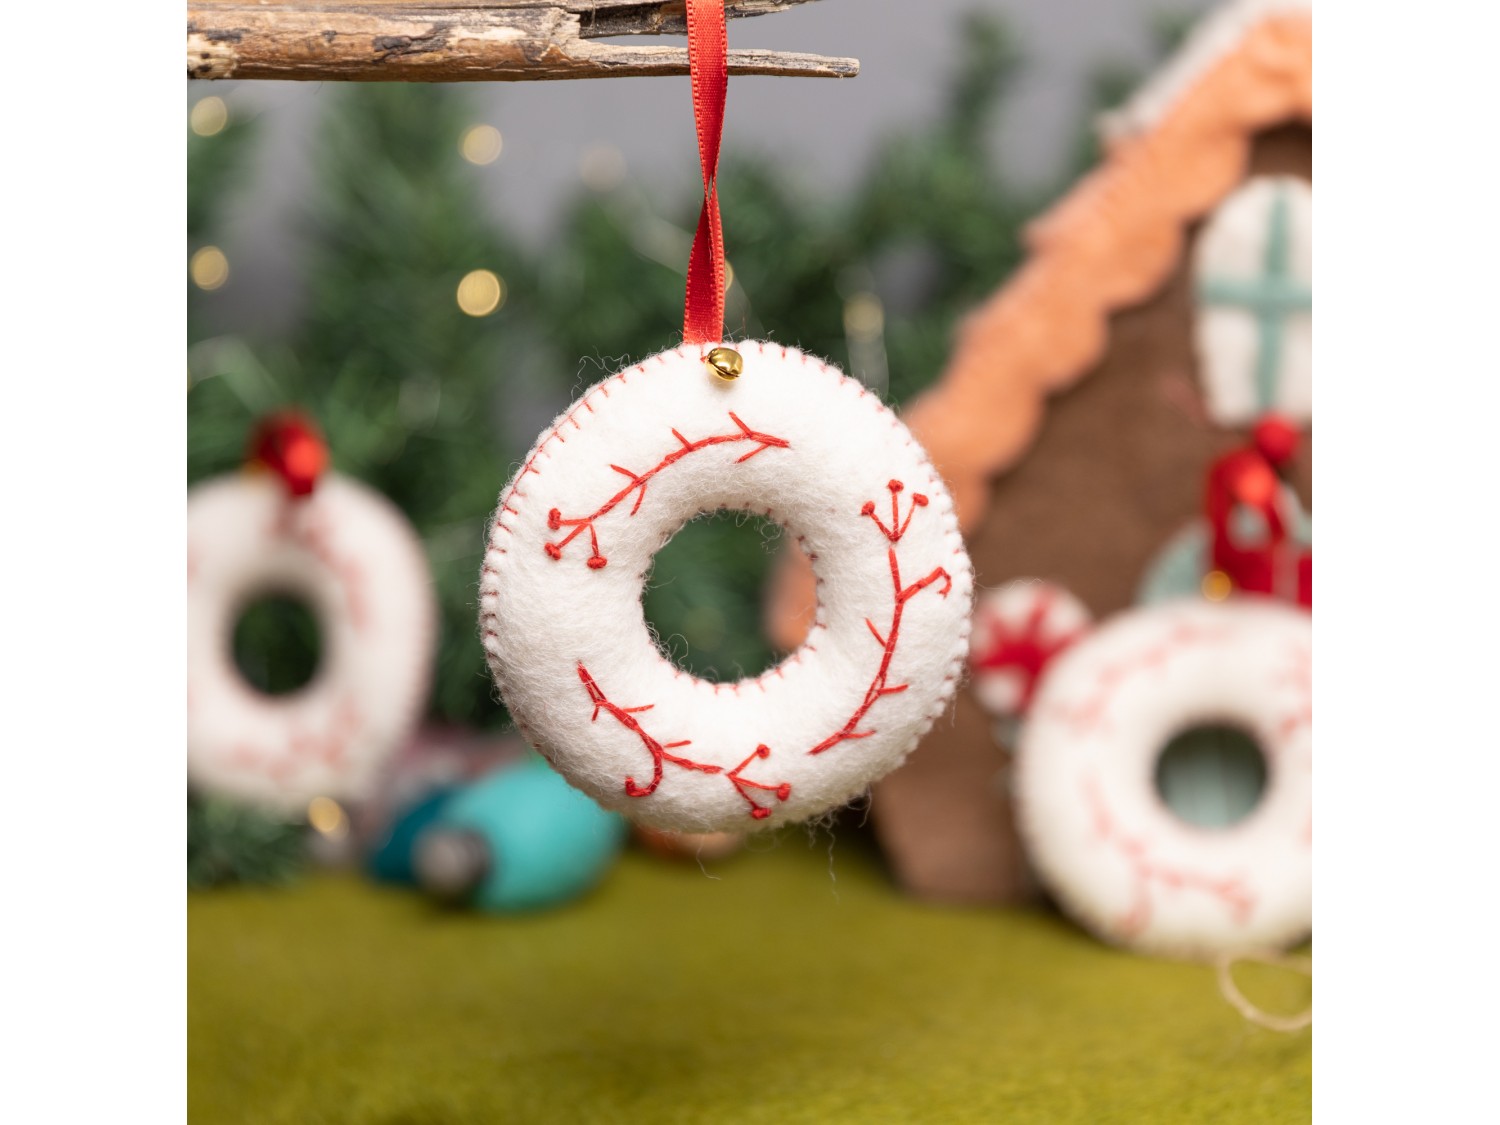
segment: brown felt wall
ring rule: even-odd
[[[1099,365],[1051,402],[1033,448],[1008,472],[995,481],[988,515],[970,536],[969,548],[981,590],[1028,576],[1056,581],[1083,599],[1097,618],[1128,608],[1151,559],[1170,536],[1199,515],[1206,468],[1214,458],[1247,440],[1245,432],[1216,429],[1204,419],[1192,341],[1191,249],[1166,283],[1149,301],[1111,317],[1108,351]],[[877,787],[874,808],[878,830],[904,884],[921,895],[952,900],[1015,900],[1028,886],[1002,777],[1005,756],[992,739],[987,719],[967,689],[959,693],[953,722],[937,725],[908,763]],[[1311,180],[1311,128],[1298,123],[1258,136],[1252,152],[1250,174],[1296,174]],[[1311,510],[1310,437],[1292,474],[1292,483]]]

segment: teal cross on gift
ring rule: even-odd
[[[1262,274],[1253,279],[1205,278],[1199,283],[1199,296],[1206,304],[1244,308],[1257,320],[1259,338],[1255,382],[1258,404],[1262,412],[1272,409],[1281,362],[1286,319],[1291,315],[1311,312],[1311,290],[1290,272],[1291,249],[1290,210],[1286,188],[1277,190],[1272,204]]]

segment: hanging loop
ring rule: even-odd
[[[687,273],[683,336],[687,344],[718,343],[723,336],[725,299],[725,258],[716,183],[728,82],[726,18],[722,0],[687,0],[688,47],[695,122],[699,150],[704,196]]]

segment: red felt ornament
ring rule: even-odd
[[[1082,602],[1063,588],[1047,582],[1027,580],[985,593],[977,603],[970,643],[970,662],[975,694],[981,705],[998,717],[1022,717],[1028,711],[1043,674],[1055,658],[1083,636],[1090,627],[1090,614]]]
[[[1290,539],[1288,497],[1277,470],[1293,457],[1300,436],[1289,422],[1269,414],[1254,429],[1251,445],[1221,456],[1209,467],[1204,512],[1211,529],[1211,559],[1213,568],[1228,578],[1233,589],[1243,592],[1276,596],[1309,608],[1311,604],[1311,550]],[[1247,544],[1235,526],[1237,513],[1253,512],[1264,532]]]
[[[1301,434],[1293,423],[1281,415],[1267,414],[1253,427],[1252,438],[1255,447],[1270,465],[1279,468],[1290,462],[1296,454]]]
[[[320,475],[328,468],[330,457],[325,439],[313,419],[294,411],[284,411],[267,416],[255,428],[250,438],[247,459],[250,464],[267,468],[281,478],[292,497],[303,497],[311,494]]]

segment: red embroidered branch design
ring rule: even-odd
[[[1116,919],[1116,926],[1123,936],[1136,936],[1149,924],[1153,912],[1152,884],[1156,883],[1169,890],[1194,890],[1209,894],[1223,903],[1236,923],[1244,925],[1254,907],[1254,897],[1240,876],[1216,878],[1168,866],[1152,859],[1145,841],[1126,833],[1114,820],[1104,802],[1097,779],[1091,775],[1083,782],[1084,795],[1093,816],[1095,834],[1103,844],[1119,852],[1130,866],[1134,881],[1134,900],[1130,908]]]
[[[861,701],[845,725],[806,752],[810,755],[820,754],[844,742],[867,738],[878,732],[859,727],[879,699],[906,691],[909,684],[889,685],[890,668],[898,646],[905,605],[921,591],[941,581],[939,596],[947,597],[953,585],[949,572],[940,566],[910,585],[903,585],[896,547],[909,527],[916,509],[930,504],[927,496],[914,492],[905,519],[901,517],[899,495],[905,488],[901,481],[891,480],[887,486],[892,498],[892,521],[888,527],[875,513],[874,502],[865,502],[860,515],[871,518],[889,541],[888,554],[894,603],[891,620],[884,635],[868,617],[866,625],[883,651],[879,666]],[[627,797],[649,797],[661,784],[666,764],[707,774],[724,774],[750,807],[750,815],[757,820],[770,816],[774,808],[757,803],[750,790],[768,793],[785,802],[793,791],[790,782],[764,783],[745,778],[742,773],[753,763],[771,757],[771,748],[762,742],[749,756],[732,769],[679,756],[672,751],[692,744],[690,739],[664,743],[648,732],[636,716],[652,710],[653,704],[625,708],[611,701],[581,661],[576,668],[593,707],[592,722],[605,711],[640,741],[652,758],[652,778],[644,785],[627,775],[624,786]],[[764,443],[739,460],[743,460],[769,446]],[[629,489],[610,502],[615,505],[627,496]],[[684,442],[684,452],[692,444]]]
[[[1300,646],[1291,655],[1291,665],[1277,681],[1280,686],[1290,687],[1296,695],[1297,701],[1293,710],[1285,714],[1279,721],[1277,727],[1278,733],[1284,738],[1288,738],[1300,728],[1312,726],[1311,671],[1311,651]]]
[[[1155,669],[1162,669],[1171,657],[1188,645],[1224,639],[1228,634],[1222,626],[1206,627],[1187,622],[1175,624],[1167,635],[1136,652],[1105,667],[1094,680],[1092,695],[1077,705],[1054,703],[1050,709],[1057,718],[1072,725],[1077,734],[1082,735],[1105,728],[1107,711],[1118,689],[1131,677]]]
[[[365,573],[359,558],[339,553],[335,543],[333,527],[326,507],[318,503],[316,497],[306,498],[289,498],[284,501],[270,530],[270,536],[283,536],[303,545],[338,579],[347,604],[349,622],[356,631],[364,630],[369,616],[365,585]]]
[[[577,518],[565,518],[559,509],[553,507],[548,514],[548,528],[554,531],[571,528],[566,536],[555,542],[547,542],[543,549],[551,559],[560,560],[566,547],[584,531],[590,536],[591,553],[586,564],[592,569],[603,569],[609,562],[600,549],[596,523],[635,493],[635,499],[628,516],[635,516],[644,501],[650,480],[687,456],[712,446],[739,443],[753,443],[754,447],[736,459],[735,464],[743,463],[769,448],[789,448],[789,441],[754,430],[731,411],[728,416],[736,427],[735,431],[690,441],[675,427],[672,431],[680,446],[668,454],[655,466],[639,474],[613,463],[609,468],[629,479],[629,483],[589,516]]]
[[[951,592],[952,580],[947,570],[940,566],[909,586],[903,587],[896,547],[908,528],[917,508],[929,505],[928,496],[913,492],[910,506],[904,520],[900,516],[899,495],[905,487],[901,481],[891,479],[886,486],[891,495],[892,519],[888,528],[876,513],[874,501],[866,501],[860,514],[871,519],[890,542],[888,557],[893,586],[894,606],[891,620],[884,636],[870,619],[866,618],[867,628],[882,649],[882,657],[876,673],[859,706],[843,727],[808,751],[810,755],[820,754],[844,742],[868,737],[876,733],[875,729],[859,730],[859,726],[878,699],[908,690],[908,684],[888,686],[890,668],[897,646],[906,603],[924,589],[941,579],[940,596],[945,597]]]
[[[327,730],[323,733],[313,733],[295,723],[288,734],[285,751],[279,754],[259,751],[244,743],[235,747],[231,755],[233,766],[253,772],[263,772],[279,784],[287,784],[292,777],[311,765],[322,764],[331,769],[339,769],[347,763],[348,744],[361,728],[362,720],[358,706],[350,696],[344,695],[340,699],[331,716]]]
[[[665,763],[709,774],[724,774],[750,806],[750,815],[756,819],[763,819],[771,814],[772,809],[757,803],[748,790],[752,789],[772,793],[778,801],[784,801],[791,795],[790,783],[768,784],[744,778],[741,774],[753,761],[770,757],[771,750],[763,744],[737,766],[727,771],[721,766],[699,762],[671,753],[673,749],[691,745],[691,740],[681,740],[663,744],[646,731],[635,716],[652,709],[652,704],[634,707],[622,707],[609,700],[585,666],[580,662],[577,667],[578,675],[595,707],[590,721],[597,721],[601,711],[608,713],[638,738],[652,757],[653,773],[651,780],[645,785],[638,784],[632,775],[625,778],[625,792],[630,798],[645,797],[655,792],[662,780]]]
[[[1299,645],[1292,653],[1290,666],[1278,680],[1280,686],[1290,687],[1296,693],[1297,701],[1292,710],[1284,714],[1277,724],[1277,732],[1283,740],[1290,740],[1293,735],[1304,727],[1310,729],[1312,721],[1311,668],[1311,649]],[[1300,838],[1305,846],[1310,847],[1312,842],[1312,815],[1310,809]],[[1310,773],[1312,764],[1310,754],[1301,755],[1300,768]]]

